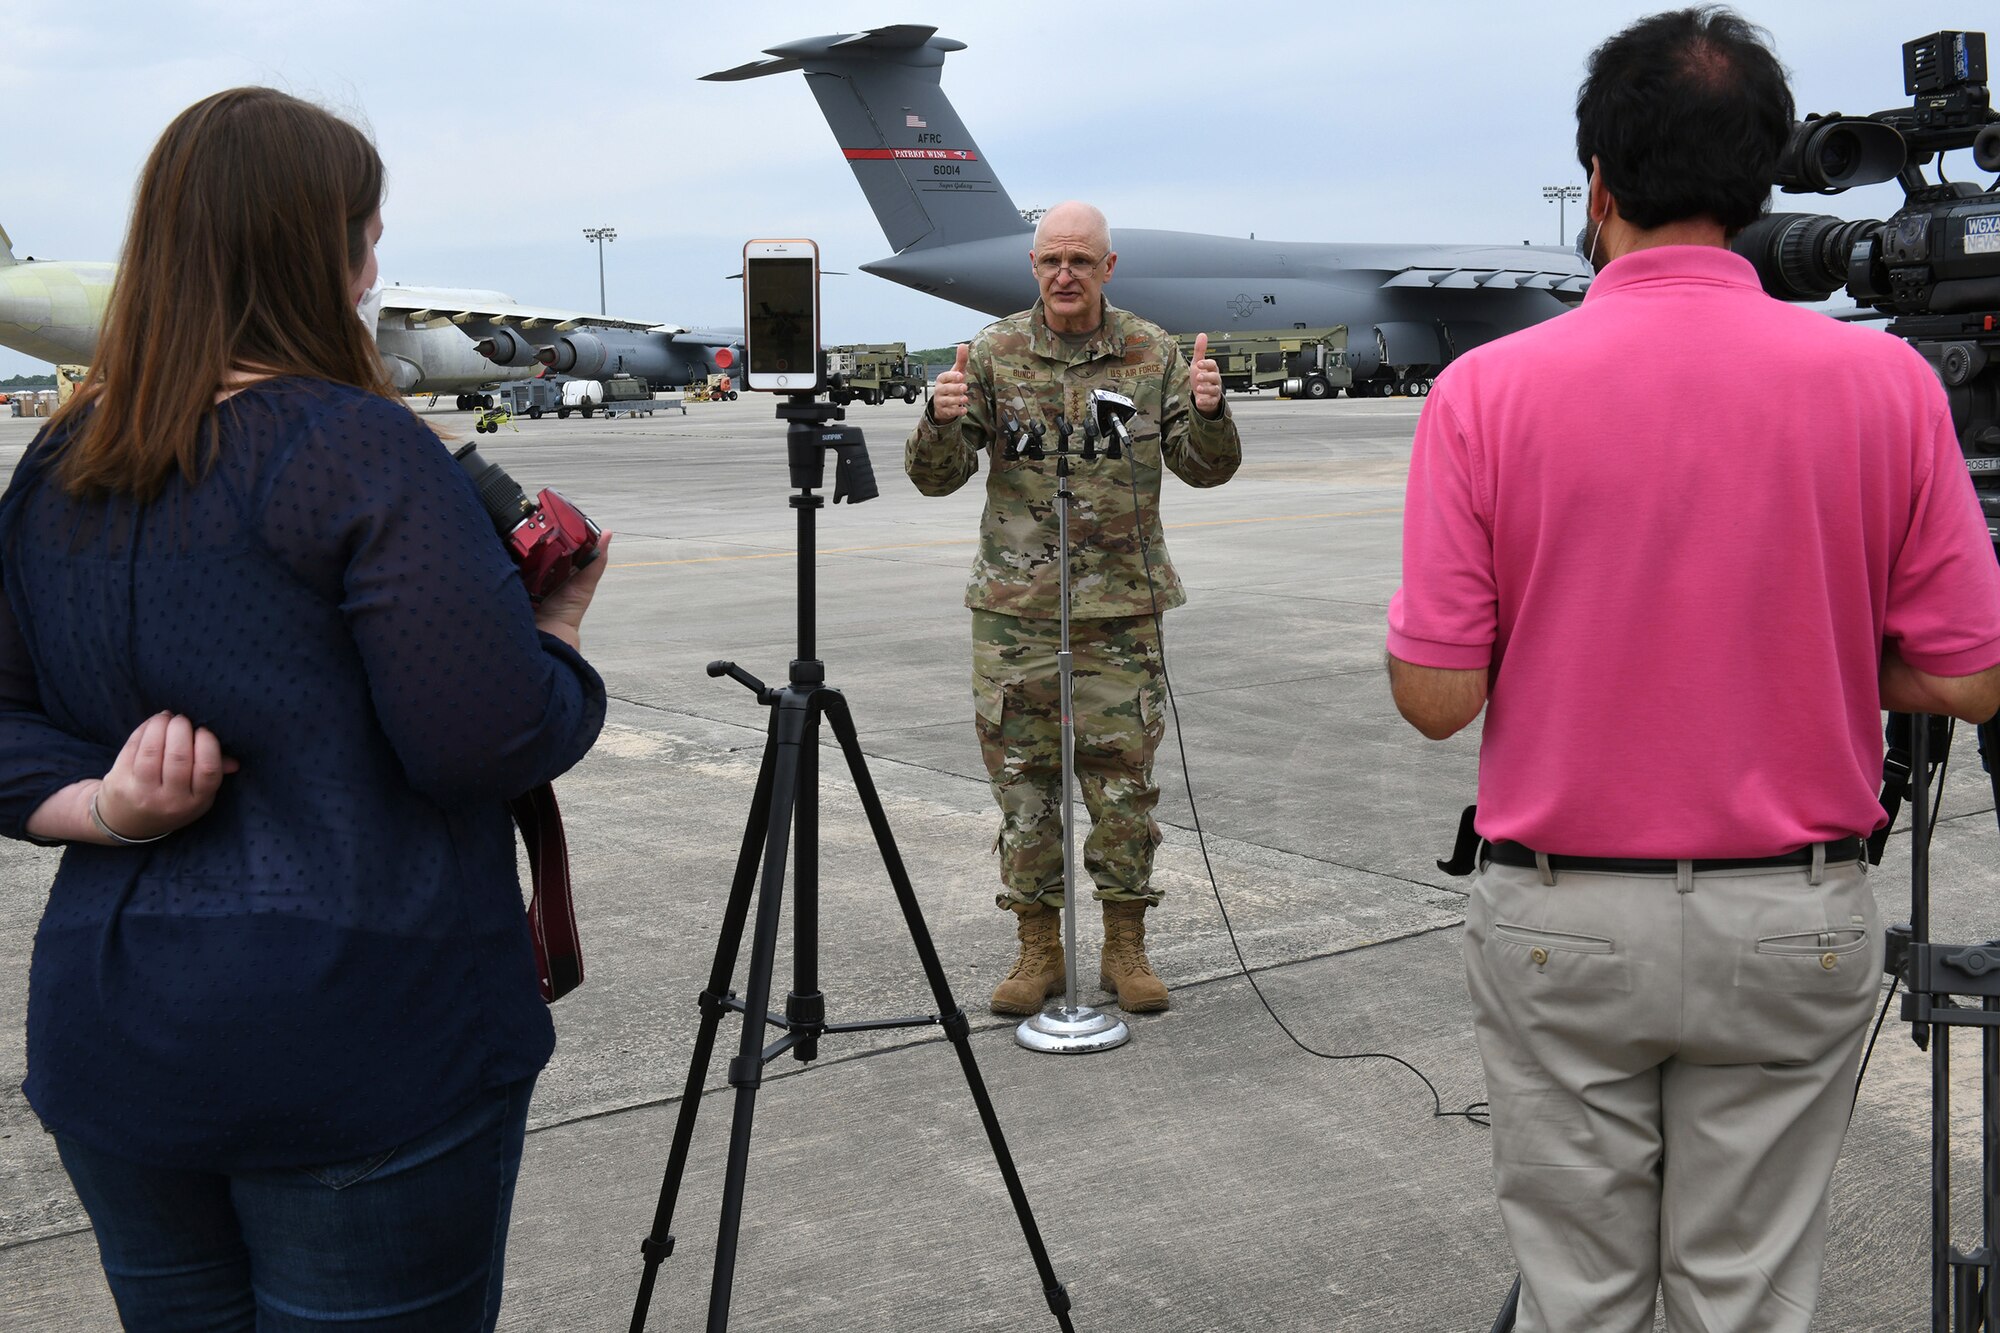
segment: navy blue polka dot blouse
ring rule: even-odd
[[[47,1126],[105,1151],[160,1165],[229,1170],[334,1161],[390,1147],[447,1119],[483,1089],[534,1074],[552,1053],[553,1029],[538,989],[504,801],[568,770],[594,743],[606,708],[602,680],[573,650],[536,630],[523,587],[461,470],[434,434],[401,405],[340,386],[292,377],[248,389],[217,408],[217,464],[193,485],[176,475],[152,504],[67,498],[45,467],[61,440],[38,437],[0,503],[0,832],[16,837],[45,798],[77,779],[104,775],[127,735],[150,714],[172,708],[213,729],[240,766],[203,819],[146,847],[69,846],[36,937],[30,975],[27,1097]]]

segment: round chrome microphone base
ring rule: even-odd
[[[1130,1030],[1122,1020],[1087,1006],[1070,1007],[1060,1003],[1050,1005],[1037,1015],[1022,1022],[1016,1030],[1016,1042],[1026,1049],[1043,1053],[1084,1054],[1114,1049],[1130,1039]]]

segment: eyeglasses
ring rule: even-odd
[[[1088,280],[1103,261],[1104,257],[1047,255],[1038,257],[1034,266],[1044,278],[1056,278],[1065,267],[1079,280]]]

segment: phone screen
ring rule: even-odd
[[[811,258],[751,257],[746,260],[748,373],[753,377],[774,376],[805,377],[797,382],[803,385],[816,380],[818,350],[814,314],[815,264]]]

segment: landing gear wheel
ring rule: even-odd
[[[494,404],[493,397],[489,394],[483,394],[478,397],[478,404],[482,409],[489,410],[493,408]]]

